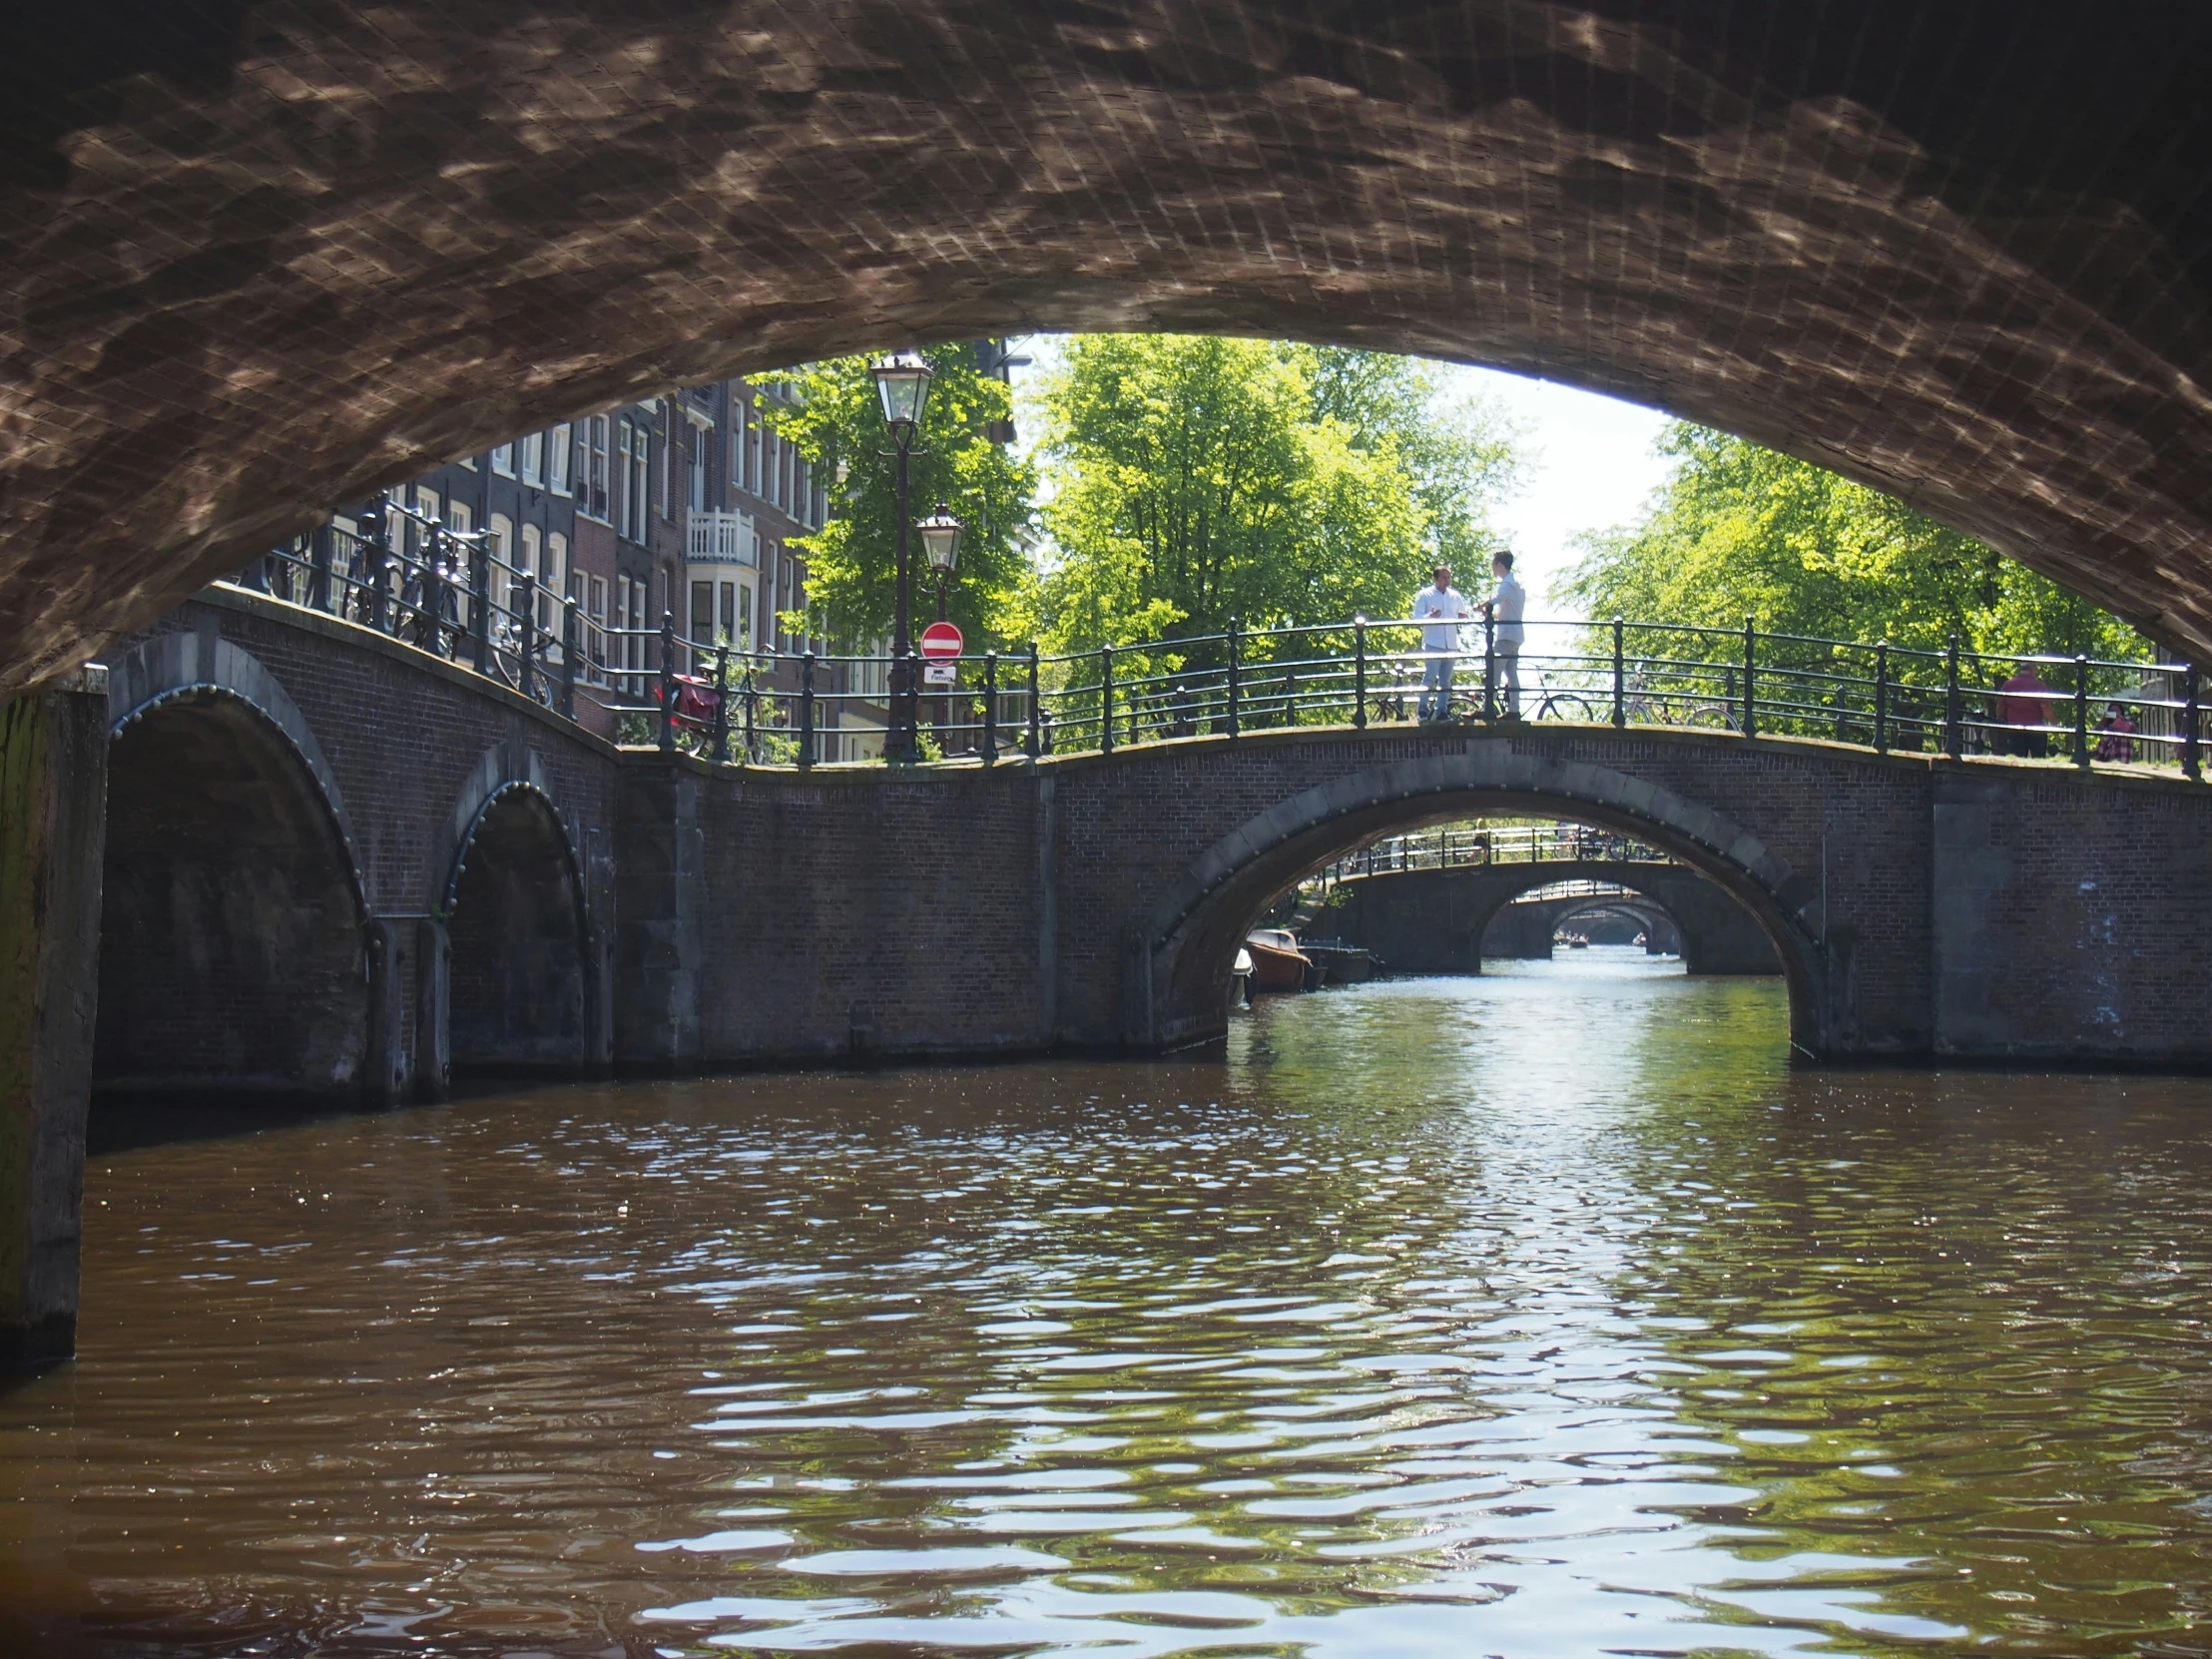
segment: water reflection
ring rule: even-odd
[[[1102,1653],[1106,1654],[2113,1653],[2204,1650],[2207,1317],[2204,1082],[1787,1071],[1778,982],[1686,979],[1632,953],[1595,950],[1479,980],[1388,983],[1267,1004],[1211,1059],[554,1090],[114,1156],[93,1171],[84,1365],[0,1400],[11,1653]]]

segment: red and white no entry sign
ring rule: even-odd
[[[931,624],[924,629],[919,638],[919,650],[924,657],[933,660],[958,658],[961,654],[964,643],[962,634],[956,626],[948,622],[940,621]]]

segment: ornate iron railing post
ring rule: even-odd
[[[1755,620],[1750,616],[1746,616],[1743,633],[1743,697],[1741,731],[1746,738],[1755,737],[1757,732],[1755,686],[1756,659],[1755,646]]]
[[[675,678],[676,633],[672,611],[664,609],[660,638],[659,686],[660,696],[658,747],[665,755],[675,750]]]
[[[2088,740],[2088,694],[2089,660],[2085,655],[2077,655],[2075,662],[2076,683],[2073,702],[2073,762],[2078,768],[2090,767],[2091,758]]]
[[[1226,717],[1228,736],[1233,740],[1241,737],[1241,629],[1239,619],[1233,615],[1228,622],[1227,647]]]
[[[1041,684],[1039,650],[1033,640],[1027,647],[1027,681],[1028,699],[1026,733],[1024,747],[1027,758],[1033,761],[1039,757],[1041,749]]]
[[[367,625],[381,633],[392,632],[388,604],[393,557],[388,544],[388,527],[371,543],[368,563],[372,597],[368,605]]]
[[[478,674],[489,676],[492,667],[491,626],[491,555],[487,537],[473,537],[470,542],[469,617],[473,648],[473,667]]]
[[[1889,750],[1889,710],[1890,690],[1889,667],[1889,643],[1885,640],[1877,648],[1874,724],[1874,746],[1878,754],[1887,754]]]
[[[333,525],[326,523],[314,530],[311,540],[308,604],[310,608],[327,613],[331,610],[331,572],[333,549],[336,532]]]
[[[801,719],[797,765],[805,769],[815,766],[816,700],[816,653],[810,648],[803,655],[801,665]]]
[[[998,748],[997,663],[995,650],[987,650],[984,659],[983,715],[981,741],[981,751],[985,766],[994,765]]]
[[[2199,673],[2192,663],[2184,669],[2184,722],[2182,761],[2185,776],[2194,782],[2201,779],[2199,724]]]
[[[524,571],[519,578],[517,613],[519,622],[518,679],[522,695],[527,699],[536,700],[537,634],[535,610],[536,600],[536,578],[533,572]]]
[[[1496,686],[1495,615],[1486,615],[1483,620],[1484,650],[1483,689],[1483,708],[1482,717],[1485,722],[1493,722],[1497,719]],[[1444,712],[1448,718],[1448,706]]]
[[[1368,725],[1367,702],[1368,667],[1367,658],[1367,618],[1358,615],[1355,620],[1356,671],[1354,725],[1355,729],[1364,731]]]
[[[1626,724],[1625,689],[1625,626],[1623,618],[1616,615],[1611,626],[1612,670],[1612,703],[1611,724],[1617,729],[1624,729]]]
[[[1948,637],[1946,652],[1946,682],[1943,730],[1943,752],[1947,759],[1959,759],[1961,752],[1961,716],[1959,670],[1959,639],[1955,633]]]
[[[416,643],[435,656],[442,656],[443,573],[434,548],[426,548],[421,567],[421,580],[419,590],[419,611],[415,635]]]
[[[728,668],[729,651],[727,645],[718,645],[715,649],[715,709],[710,756],[718,764],[727,764],[729,760],[729,735],[728,701],[729,691]]]
[[[1101,754],[1111,755],[1114,747],[1113,722],[1113,647],[1109,644],[1100,648],[1101,677],[1100,682],[1100,708]]]
[[[575,720],[575,692],[577,680],[577,661],[581,631],[578,601],[572,594],[562,600],[562,634],[561,713],[566,719]]]

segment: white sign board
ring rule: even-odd
[[[957,684],[957,665],[953,662],[930,662],[924,664],[922,670],[923,684],[950,686]]]

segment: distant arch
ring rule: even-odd
[[[1273,897],[1316,868],[1382,835],[1467,817],[1511,814],[1571,819],[1639,835],[1705,875],[1744,906],[1774,945],[1789,987],[1795,1040],[1807,1052],[1820,1052],[1825,967],[1819,942],[1817,888],[1734,820],[1656,785],[1595,764],[1514,753],[1505,742],[1477,742],[1455,751],[1373,767],[1299,793],[1220,837],[1173,880],[1144,914],[1132,939],[1124,1004],[1127,1040],[1153,1048],[1208,1035],[1220,1028],[1234,946]]]
[[[595,1047],[592,937],[583,868],[537,755],[512,738],[486,752],[457,800],[448,830],[450,852],[433,909],[446,920],[450,945],[450,1055],[455,1069],[488,1072],[572,1071],[593,1063]]]

